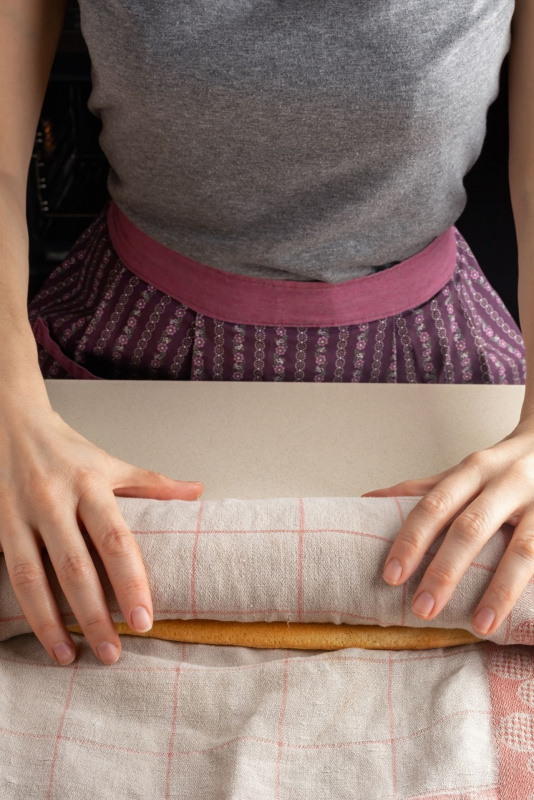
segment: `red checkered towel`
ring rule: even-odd
[[[504,800],[534,799],[534,658],[531,616],[532,582],[490,641],[426,651],[371,651],[353,647],[337,651],[273,650],[181,643],[138,637],[122,637],[122,656],[113,667],[99,663],[81,634],[73,634],[79,657],[68,668],[55,665],[37,640],[20,609],[0,553],[0,798],[177,798],[306,800],[315,798],[412,800],[492,798]],[[310,497],[245,500],[230,498],[197,502],[116,498],[140,548],[152,593],[155,618],[322,622],[463,628],[472,632],[471,617],[508,544],[513,528],[504,525],[481,550],[438,617],[425,623],[409,611],[413,595],[446,530],[434,543],[407,585],[393,588],[381,579],[385,558],[406,517],[419,498]],[[124,621],[97,551],[84,533],[99,573],[114,621]],[[45,550],[44,565],[67,625],[75,623]]]

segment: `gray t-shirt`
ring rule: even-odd
[[[337,283],[368,274],[418,253],[459,218],[467,202],[463,179],[480,154],[485,136],[488,107],[498,94],[500,67],[510,46],[513,0],[194,0],[79,0],[82,29],[91,57],[93,86],[88,107],[104,123],[99,141],[110,165],[107,190],[121,209],[141,229],[157,241],[200,262],[233,273],[260,277]]]

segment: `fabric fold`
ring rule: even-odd
[[[459,583],[447,605],[437,617],[425,623],[411,612],[411,601],[428,566],[448,531],[448,526],[431,545],[413,576],[402,586],[392,587],[383,580],[382,573],[387,555],[411,509],[418,503],[420,497],[322,497],[169,501],[117,497],[118,505],[138,544],[149,580],[155,619],[205,619],[250,622],[254,621],[317,622],[464,629],[478,636],[471,624],[473,614],[507,547],[514,528],[505,524],[495,533],[476,556]],[[533,584],[531,580],[507,618],[493,634],[485,637],[497,644],[534,644],[534,622],[532,618]],[[0,641],[32,630],[20,607],[10,581],[5,558],[0,553]],[[82,533],[98,572],[114,622],[125,622],[103,563],[87,531]],[[69,626],[77,622],[64,595],[47,551],[42,550],[44,568],[65,621]]]

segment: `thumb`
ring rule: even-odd
[[[386,488],[372,490],[361,495],[362,497],[371,496],[379,497],[392,496],[423,496],[448,474],[452,472],[454,467],[439,473],[422,478],[403,481]]]
[[[117,496],[150,498],[163,500],[170,499],[197,500],[203,492],[204,486],[202,482],[197,482],[177,480],[157,472],[135,466],[114,458],[110,471],[110,479],[111,487]]]

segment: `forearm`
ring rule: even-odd
[[[520,215],[518,206],[516,204],[516,226],[518,245],[519,271],[518,282],[518,300],[520,325],[525,344],[525,353],[527,374],[524,399],[520,418],[531,417],[534,423],[534,207],[527,213],[526,203]]]
[[[516,0],[512,24],[512,37],[509,59],[509,180],[518,249],[519,268],[518,295],[520,325],[525,344],[527,375],[521,419],[532,416],[534,422],[534,45],[534,0]]]
[[[26,218],[26,186],[22,180],[0,173],[0,340],[2,344],[0,351],[0,403],[13,395],[21,399],[21,391],[33,398],[45,398],[46,392],[38,365],[36,344],[29,324],[27,310],[28,276],[28,234]]]
[[[26,211],[26,185],[37,125],[65,13],[66,0],[3,0],[0,12],[0,164],[0,343],[0,406],[13,399],[20,404],[27,398],[33,405],[40,400],[47,402],[47,395],[38,364],[36,344],[28,321],[27,305],[29,262]]]

